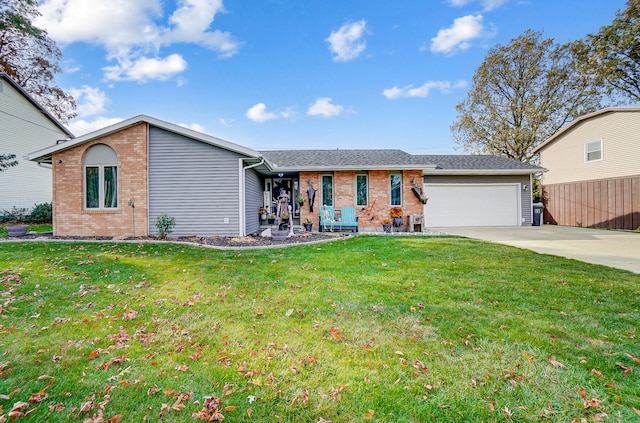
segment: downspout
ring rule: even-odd
[[[239,224],[239,232],[241,236],[246,236],[246,230],[245,199],[245,192],[246,170],[259,166],[265,163],[265,159],[262,157],[260,162],[251,165],[245,166],[241,168],[240,192],[239,205],[240,203]],[[240,159],[240,165],[241,167],[244,159]]]

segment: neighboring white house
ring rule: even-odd
[[[14,154],[19,164],[0,173],[0,213],[4,210],[10,210],[14,207],[23,208],[31,208],[36,204],[52,202],[52,173],[50,168],[28,160],[24,159],[25,155],[55,143],[59,140],[74,138],[73,134],[68,130],[6,74],[0,72],[0,154]]]
[[[548,169],[543,178],[543,198],[545,205],[545,222],[562,225],[636,230],[640,225],[640,106],[639,107],[608,108],[580,117],[548,139],[533,151],[540,154],[541,165]]]

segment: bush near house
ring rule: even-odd
[[[47,203],[35,204],[32,209],[14,207],[10,210],[4,210],[0,216],[0,224],[16,223],[29,224],[43,224],[52,223],[52,203]]]

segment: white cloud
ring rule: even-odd
[[[362,39],[365,33],[366,22],[364,19],[357,22],[344,24],[338,31],[331,32],[330,36],[325,41],[329,43],[329,48],[334,54],[333,61],[348,61],[356,58],[366,49],[366,44]]]
[[[508,2],[510,0],[475,0],[482,5],[485,11],[489,11],[499,7]],[[473,0],[448,0],[449,5],[456,7],[461,7],[473,2]]]
[[[207,134],[205,127],[197,123],[187,124],[183,123],[179,123],[178,126],[179,126],[196,131],[205,134]]]
[[[273,120],[282,118],[290,120],[296,118],[296,113],[293,107],[289,107],[281,111],[273,112],[267,112],[265,103],[260,102],[248,109],[246,113],[247,118],[254,121],[259,123],[263,123],[269,120]],[[228,122],[225,121],[220,123],[222,123],[226,126]]]
[[[113,118],[99,117],[91,121],[79,119],[74,120],[69,123],[68,127],[71,132],[77,136],[83,135],[87,133],[95,131],[120,122],[125,119],[119,118]]]
[[[154,65],[148,62],[147,56],[159,56],[162,48],[170,46],[175,43],[190,43],[199,45],[217,52],[220,57],[230,57],[238,52],[240,45],[230,33],[210,29],[217,14],[224,11],[222,0],[178,0],[178,6],[168,18],[163,17],[163,0],[112,0],[108,1],[82,0],[44,0],[39,8],[42,15],[35,22],[37,26],[45,28],[53,39],[62,44],[82,42],[100,45],[106,49],[107,60],[115,60],[117,65],[103,68],[114,79],[133,79],[140,75],[141,80],[156,79],[165,79],[186,69],[186,64],[165,73],[154,71],[149,72],[136,70],[137,66]],[[178,64],[175,60],[169,64]],[[164,75],[158,78],[154,75]]]
[[[479,14],[477,15],[469,15],[455,19],[453,25],[446,29],[439,30],[437,36],[431,39],[431,51],[437,53],[442,53],[449,54],[468,49],[470,46],[470,41],[481,36],[484,28],[482,24],[483,16]]]
[[[76,111],[78,117],[94,116],[105,112],[105,106],[109,101],[105,93],[97,87],[92,87],[85,85],[82,88],[70,89],[69,92],[74,98],[77,106]]]
[[[163,59],[161,58],[153,58],[141,57],[133,60],[129,59],[120,59],[118,65],[103,68],[107,80],[123,81],[121,80],[144,82],[150,80],[159,80],[164,81],[179,73],[183,72],[187,67],[187,62],[178,54],[173,54]]]
[[[254,121],[259,123],[263,123],[269,120],[277,119],[278,115],[274,113],[267,112],[265,103],[258,103],[249,109],[248,109],[246,113],[247,118]]]
[[[466,86],[466,81],[458,81],[453,85],[448,81],[429,81],[421,86],[417,87],[410,85],[400,88],[396,86],[392,88],[383,90],[383,95],[388,99],[411,98],[423,98],[428,96],[433,89],[438,89],[443,94],[449,94],[452,88],[462,88]]]
[[[343,113],[345,110],[343,106],[331,104],[332,99],[328,97],[318,98],[315,103],[311,105],[308,109],[307,114],[311,116],[321,116],[327,118],[337,116]]]

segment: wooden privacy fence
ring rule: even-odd
[[[544,222],[557,225],[636,230],[640,227],[640,176],[558,184],[543,186]]]

